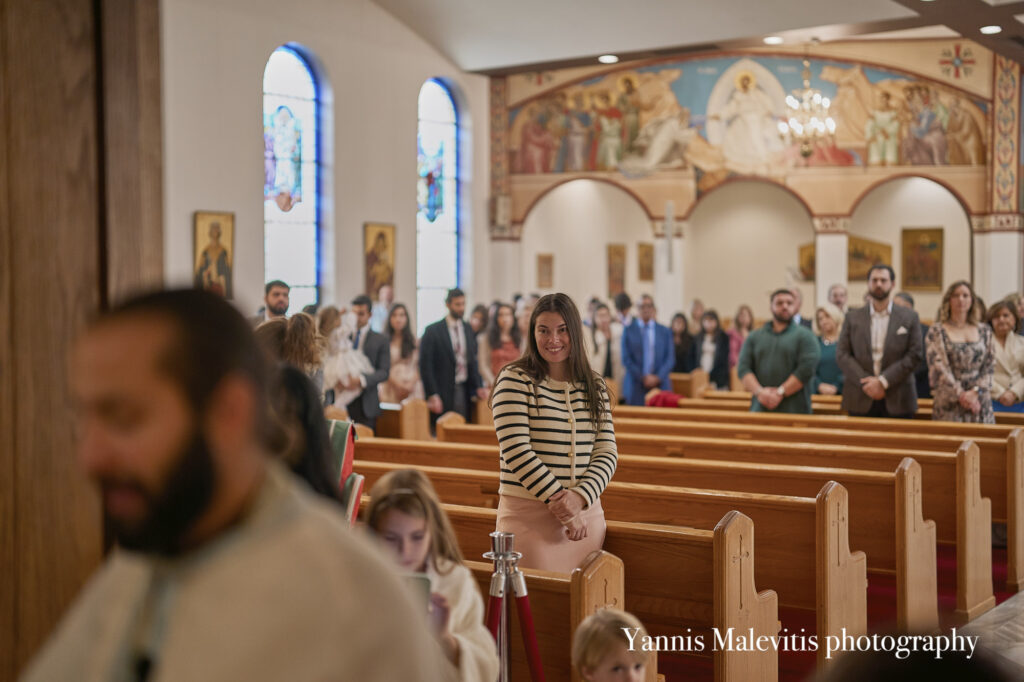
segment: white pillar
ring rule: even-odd
[[[974,286],[977,294],[989,305],[1014,292],[1021,292],[1024,287],[1024,234],[1017,232],[975,232],[973,236],[974,256]]]
[[[683,260],[681,232],[674,216],[674,202],[668,200],[665,209],[665,220],[661,225],[662,235],[655,241],[655,279],[654,296],[663,321],[675,312],[683,310],[684,299],[682,270]]]
[[[487,300],[478,301],[486,304],[493,298],[509,302],[512,294],[518,291],[525,294],[534,289],[531,285],[535,280],[528,280],[523,270],[522,257],[522,242],[518,240],[490,240],[490,251],[488,260],[481,263],[481,267],[477,267],[477,280],[484,279],[483,273],[488,273],[485,279],[489,282],[489,288],[490,294]]]
[[[848,276],[847,264],[848,260],[848,237],[846,233],[826,233],[818,232],[815,239],[815,306],[828,302],[828,290],[831,285],[837,283],[847,286]]]

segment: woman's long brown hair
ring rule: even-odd
[[[604,404],[609,399],[606,386],[603,380],[591,367],[586,353],[582,322],[578,310],[570,297],[563,293],[544,295],[537,303],[531,315],[526,349],[521,357],[506,367],[521,371],[536,382],[543,381],[549,374],[549,366],[540,354],[536,339],[535,331],[538,315],[547,312],[553,312],[561,316],[569,334],[570,344],[568,361],[569,381],[574,384],[582,385],[585,394],[589,412],[595,433],[599,430],[604,418]]]

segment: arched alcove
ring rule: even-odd
[[[645,210],[631,194],[609,183],[580,179],[560,185],[541,198],[527,216],[522,229],[521,244],[522,261],[520,282],[523,291],[561,291],[569,294],[583,311],[590,296],[608,297],[607,245],[622,244],[626,247],[625,289],[633,297],[644,291],[653,291],[654,283],[638,281],[637,243],[654,243],[652,227]],[[540,289],[537,279],[537,254],[553,254],[553,279],[551,288]]]
[[[795,194],[773,183],[758,181],[734,181],[726,184],[701,198],[690,214],[683,241],[683,292],[687,307],[694,298],[700,298],[708,308],[716,309],[722,317],[731,317],[741,303],[750,304],[759,319],[768,316],[768,294],[778,287],[796,284],[802,289],[804,301],[801,313],[808,316],[814,300],[814,282],[799,282],[799,246],[815,242],[815,235],[811,217],[805,205]]]
[[[892,249],[892,265],[896,272],[896,291],[905,289],[905,275],[902,256],[902,233],[904,228],[942,228],[943,248],[942,287],[958,279],[971,279],[972,238],[969,218],[960,200],[948,189],[935,181],[921,177],[901,177],[882,183],[865,194],[857,204],[851,216],[849,231],[850,237],[858,237],[890,245]],[[932,319],[941,300],[942,290],[929,291],[909,289],[921,318]],[[858,305],[866,292],[866,282],[859,278],[851,278],[849,289],[850,305]]]

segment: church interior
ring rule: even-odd
[[[780,289],[803,297],[803,317],[816,319],[840,284],[850,307],[871,307],[874,265],[890,265],[892,293],[907,292],[922,324],[942,326],[952,284],[963,282],[986,307],[1024,292],[1024,2],[1017,0],[722,0],[712,3],[630,3],[570,0],[487,3],[441,0],[0,0],[0,447],[0,682],[17,680],[113,547],[99,495],[78,466],[69,370],[76,341],[100,314],[139,292],[160,287],[213,289],[246,318],[269,316],[269,282],[288,282],[291,315],[306,307],[403,304],[415,337],[446,315],[446,291],[460,289],[468,307],[566,293],[590,328],[595,306],[628,293],[637,313],[649,294],[663,326],[681,311],[696,335],[695,301],[730,330],[743,306],[770,328]],[[965,633],[979,635],[1005,679],[1024,678],[1024,419],[1001,411],[986,425],[932,422],[930,401],[905,423],[848,416],[837,395],[814,395],[810,419],[749,413],[751,387],[737,375],[711,392],[697,350],[690,371],[671,374],[681,410],[614,405],[619,468],[601,499],[609,524],[603,550],[570,574],[529,575],[540,651],[549,680],[588,680],[569,661],[573,634],[584,617],[609,605],[633,612],[654,636],[717,632],[727,626],[774,637],[790,633]],[[375,432],[356,430],[354,471],[370,486],[398,465],[428,470],[457,534],[486,600],[490,565],[482,560],[499,497],[494,462],[478,467],[472,451],[496,452],[494,417],[482,396],[469,420],[428,418],[429,389],[400,404],[382,398]],[[713,651],[650,654],[643,679],[771,680],[848,679],[822,651]],[[527,679],[526,652],[514,644],[511,679]],[[643,516],[638,507],[676,509],[679,515]],[[1002,524],[1003,544],[989,547],[991,524]],[[736,490],[735,499],[710,500],[709,490]]]

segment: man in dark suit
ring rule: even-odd
[[[842,407],[852,415],[861,416],[911,418],[917,412],[917,392],[913,373],[923,360],[923,346],[918,315],[912,309],[893,305],[891,297],[895,277],[893,269],[887,265],[874,265],[868,273],[869,305],[848,312],[836,347],[837,361],[844,375]]]
[[[362,392],[348,404],[347,410],[352,421],[375,428],[376,420],[380,413],[378,385],[388,379],[390,367],[390,349],[388,339],[383,335],[372,331],[370,325],[372,302],[367,295],[359,295],[351,302],[351,309],[356,317],[357,328],[353,336],[353,348],[362,351],[369,361],[373,371],[353,379],[347,389],[363,388]]]
[[[643,295],[638,306],[639,316],[633,323],[624,329],[622,339],[622,360],[626,370],[622,391],[625,402],[630,405],[644,405],[644,395],[653,388],[659,387],[663,390],[671,390],[669,375],[675,361],[674,344],[671,330],[655,321],[656,310],[653,299],[648,295]]]
[[[927,362],[922,361],[918,366],[914,373],[917,394],[919,399],[927,398],[931,398],[930,385]],[[906,307],[912,310],[916,309],[912,295],[906,292],[900,292],[894,295],[893,300],[894,305]],[[926,338],[930,327],[922,322],[919,324],[922,340]]]
[[[813,330],[813,324],[811,319],[803,318],[800,313],[800,309],[802,305],[802,292],[799,287],[794,286],[789,288],[794,300],[795,312],[792,319],[792,322]]]
[[[473,395],[480,400],[487,400],[487,391],[483,386],[478,367],[476,338],[470,326],[463,319],[466,305],[464,292],[457,287],[448,291],[446,302],[448,314],[445,318],[426,327],[420,343],[420,371],[432,424],[436,422],[437,417],[448,411],[456,411],[468,420]]]

